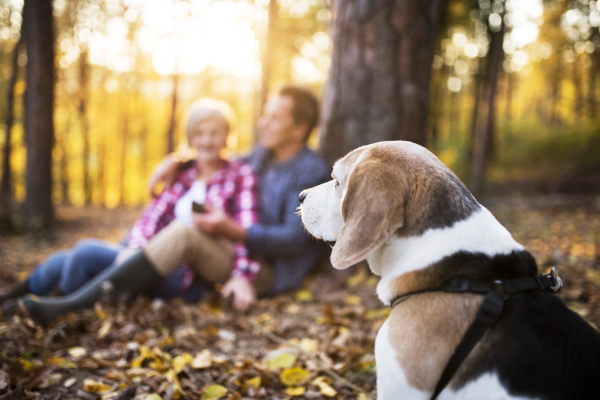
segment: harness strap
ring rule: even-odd
[[[462,363],[483,336],[489,327],[493,325],[498,319],[502,311],[504,304],[504,299],[498,294],[494,292],[489,292],[484,299],[478,310],[474,321],[465,334],[453,354],[445,368],[430,400],[435,400],[453,377]]]
[[[552,268],[551,272],[544,275],[492,281],[478,281],[465,276],[456,276],[440,287],[422,290],[404,294],[394,298],[391,302],[392,309],[399,303],[414,295],[431,292],[440,291],[451,293],[477,293],[486,295],[476,314],[475,320],[461,340],[445,368],[430,400],[435,400],[441,392],[451,380],[463,362],[486,332],[499,318],[503,308],[504,302],[511,294],[536,290],[555,293],[561,290],[562,281],[556,274],[555,268]]]

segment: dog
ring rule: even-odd
[[[332,245],[331,264],[338,269],[344,269],[366,259],[373,273],[382,277],[377,287],[378,298],[387,305],[402,297],[378,333],[375,344],[378,400],[431,399],[446,366],[474,320],[484,299],[483,294],[430,291],[459,276],[488,282],[535,277],[538,269],[533,257],[472,195],[460,179],[433,154],[423,147],[410,142],[392,141],[363,146],[349,153],[334,165],[331,181],[304,191],[300,194],[302,222],[312,235]],[[499,318],[483,335],[439,394],[438,399],[600,399],[600,334],[552,293],[532,291],[516,293],[506,298]]]

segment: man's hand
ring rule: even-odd
[[[233,241],[244,241],[246,237],[246,229],[233,220],[223,211],[210,206],[206,204],[204,204],[207,213],[192,213],[192,223],[198,228],[212,235],[221,236],[229,239]]]
[[[164,188],[169,189],[175,181],[178,167],[182,164],[181,157],[178,155],[173,153],[166,156],[153,170],[148,181],[148,188],[149,194],[153,197],[157,197],[156,189],[160,182],[164,182]]]
[[[225,299],[232,294],[234,295],[234,300],[233,304],[236,310],[245,311],[248,307],[256,301],[256,294],[253,286],[247,279],[241,278],[230,278],[223,287],[221,294]]]

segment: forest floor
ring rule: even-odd
[[[233,312],[229,303],[214,295],[194,305],[139,298],[129,303],[97,304],[95,309],[69,315],[48,329],[43,329],[18,316],[0,316],[0,399],[118,399],[234,399],[253,398],[276,399],[299,398],[310,399],[329,398],[365,400],[375,393],[374,341],[377,331],[389,313],[375,296],[377,280],[363,265],[344,273],[328,269],[309,277],[301,289],[273,298],[261,300],[246,314]],[[556,266],[565,286],[559,297],[597,329],[600,323],[600,202],[594,198],[552,197],[525,199],[512,197],[488,202],[489,208],[514,236],[532,252],[542,267]],[[71,246],[78,240],[89,236],[118,242],[140,210],[62,207],[58,209],[59,223],[51,235],[0,237],[0,288],[25,277],[27,273],[53,251]]]

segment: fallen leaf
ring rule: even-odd
[[[77,382],[77,378],[73,377],[68,379],[63,383],[63,386],[66,388],[68,388],[72,386]]]
[[[226,395],[228,391],[226,388],[220,385],[210,385],[204,392],[201,398],[203,400],[217,400]]]
[[[282,383],[288,386],[298,386],[303,384],[307,382],[310,376],[310,372],[300,367],[295,367],[289,368],[281,372],[279,376]]]
[[[177,375],[178,374],[184,369],[184,368],[187,364],[191,364],[193,360],[193,357],[188,353],[184,353],[174,358],[172,362],[172,367]]]
[[[268,360],[267,367],[269,371],[275,371],[293,366],[297,359],[297,357],[295,354],[283,353],[273,358]]]
[[[163,400],[161,396],[155,393],[154,394],[150,394],[143,399],[145,400]]]
[[[98,336],[97,334],[98,339],[103,339],[108,336],[111,330],[112,326],[112,320],[111,318],[107,318],[103,323],[102,325],[98,331]]]
[[[296,292],[296,300],[302,302],[309,302],[313,300],[313,293],[307,290],[300,290]]]
[[[111,388],[111,386],[104,384],[88,378],[83,381],[83,390],[88,392],[95,393],[101,393],[108,392]]]
[[[58,373],[56,373],[50,375],[43,380],[37,387],[41,389],[42,389],[58,384],[62,379],[62,374]]]
[[[362,302],[362,298],[356,295],[347,295],[344,300],[346,304],[351,305],[360,305]]]
[[[300,342],[300,347],[304,350],[312,354],[316,354],[318,350],[318,343],[314,340],[307,338],[303,338]]]
[[[254,388],[256,390],[258,390],[260,388],[261,384],[261,377],[259,376],[246,380],[247,384]]]
[[[207,368],[211,366],[212,364],[212,354],[210,350],[206,349],[204,349],[194,357],[191,364],[192,368],[197,369]]]
[[[325,396],[330,397],[334,397],[337,395],[337,391],[332,387],[328,384],[331,383],[331,379],[326,377],[321,376],[314,379],[311,383],[316,386],[319,387],[320,392]]]
[[[69,355],[74,358],[80,358],[86,355],[87,355],[87,351],[85,348],[81,347],[71,347],[73,348],[69,348],[68,351]]]
[[[305,387],[299,386],[301,387],[290,387],[286,388],[285,393],[290,396],[300,396],[304,395],[306,391]]]

